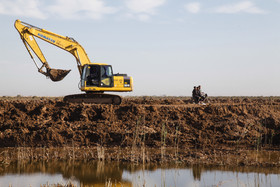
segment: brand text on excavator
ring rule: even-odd
[[[52,39],[43,35],[39,33],[38,32],[38,36],[39,36],[45,39],[51,41],[49,42],[55,43],[55,40]]]

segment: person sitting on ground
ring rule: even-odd
[[[205,93],[201,91],[201,87],[200,84],[197,88],[198,92],[199,102],[200,103],[206,100],[206,99],[208,95]]]
[[[194,88],[192,92],[192,97],[195,103],[197,104],[199,101],[199,96],[198,89],[195,85]]]

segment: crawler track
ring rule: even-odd
[[[98,93],[92,93],[88,94],[78,94],[68,95],[64,97],[64,102],[75,103],[81,103],[98,104],[112,104],[117,105],[121,104],[122,99],[121,98],[121,97],[117,95]]]

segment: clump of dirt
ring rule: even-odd
[[[276,98],[210,98],[210,102],[205,105],[197,105],[192,103],[190,98],[176,97],[173,98],[165,97],[158,98],[154,97],[128,97],[123,99],[123,103],[119,106],[111,105],[77,104],[65,103],[60,99],[50,99],[46,98],[36,99],[20,99],[14,100],[0,99],[0,147],[61,147],[65,146],[88,147],[100,146],[109,147],[139,147],[144,146],[148,148],[176,147],[179,150],[201,149],[202,150],[226,150],[229,148],[237,148],[257,150],[262,149],[270,149],[279,150],[280,146],[280,100]]]
[[[54,69],[53,69],[48,69],[47,74],[50,78],[51,80],[55,82],[58,81],[62,80],[71,70]]]

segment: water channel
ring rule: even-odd
[[[17,161],[0,167],[0,187],[10,186],[17,187],[25,187],[50,186],[58,184],[64,185],[69,184],[80,187],[85,186],[140,186],[154,186],[179,187],[184,186],[188,187],[221,186],[232,187],[239,186],[259,186],[278,187],[280,184],[280,174],[278,168],[244,167],[210,167],[197,165],[189,166],[185,166],[178,164],[171,165],[137,164],[114,162],[80,161],[70,162],[61,161],[21,162]]]

